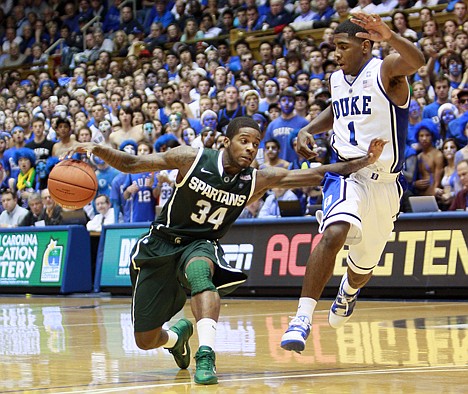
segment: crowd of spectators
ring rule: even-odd
[[[264,135],[255,164],[259,168],[274,166],[290,168],[308,168],[337,160],[330,146],[330,132],[317,135],[318,157],[311,161],[299,156],[295,149],[297,132],[330,104],[328,76],[339,68],[334,58],[333,30],[354,9],[383,14],[396,32],[420,46],[428,63],[410,78],[411,92],[409,124],[404,173],[408,186],[401,210],[409,212],[408,197],[412,195],[434,195],[441,210],[466,209],[468,182],[468,36],[467,5],[461,0],[446,1],[443,12],[451,16],[439,25],[430,6],[445,2],[430,0],[356,0],[316,1],[254,0],[145,0],[138,2],[136,14],[131,5],[121,6],[121,0],[84,0],[67,2],[55,0],[6,0],[0,4],[0,143],[2,203],[0,225],[6,226],[61,223],[61,209],[52,200],[47,189],[47,176],[59,157],[77,142],[93,141],[136,155],[162,152],[182,144],[222,150],[221,137],[231,119],[240,116],[250,116],[257,121]],[[99,184],[98,196],[85,210],[91,231],[99,231],[102,223],[152,221],[159,207],[170,198],[177,175],[173,170],[133,175],[121,174],[98,158],[82,155],[77,158],[86,161],[95,168]],[[267,204],[262,210],[262,202],[247,208],[241,217],[277,216],[276,201],[281,198],[298,199],[307,215],[307,207],[320,204],[320,187],[293,191],[275,190],[265,197]],[[249,32],[273,29],[277,39],[261,41],[256,51],[250,47]],[[321,39],[301,38],[299,30],[317,28],[324,32]],[[389,52],[388,46],[374,43],[373,56],[384,58]],[[244,31],[244,37],[233,43],[227,40],[232,29]],[[420,18],[422,31],[411,30],[408,17]],[[97,16],[84,33],[81,29]],[[47,52],[54,43],[59,45]]]

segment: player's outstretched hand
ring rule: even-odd
[[[93,149],[95,145],[95,144],[90,142],[86,142],[84,143],[77,143],[71,148],[66,152],[61,155],[59,159],[61,160],[65,159],[70,158],[76,153],[86,153],[89,155],[93,154]]]
[[[381,155],[382,151],[383,153],[384,146],[390,141],[379,138],[374,138],[371,142],[369,146],[368,151],[369,164],[373,164],[374,163],[378,160]]]
[[[297,152],[305,158],[307,159],[311,159],[317,156],[317,153],[313,150],[317,148],[313,135],[303,128],[299,131],[297,139]]]
[[[383,21],[379,15],[375,14],[369,14],[362,12],[355,12],[352,16],[350,21],[362,27],[368,31],[368,33],[360,32],[356,33],[356,37],[378,42],[383,41],[389,40],[392,36],[392,32],[388,25]]]

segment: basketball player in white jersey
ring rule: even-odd
[[[309,257],[297,313],[282,338],[281,347],[286,350],[301,352],[310,331],[313,312],[325,286],[332,275],[337,254],[345,244],[350,245],[347,260],[348,268],[341,281],[338,294],[330,309],[329,324],[335,328],[341,327],[351,316],[360,290],[370,279],[374,268],[377,264],[393,229],[393,224],[399,211],[399,204],[403,189],[399,182],[399,176],[404,159],[404,148],[408,123],[409,87],[406,77],[416,72],[424,63],[423,54],[409,41],[393,33],[378,15],[359,12],[336,28],[334,39],[336,47],[335,58],[341,68],[330,76],[330,87],[333,103],[308,125],[301,130],[298,137],[298,153],[308,158],[315,156],[313,149],[315,145],[313,135],[334,128],[330,143],[340,159],[344,161],[363,155],[371,139],[378,137],[389,141],[378,161],[370,167],[366,167],[348,177],[328,173],[323,181],[323,210],[317,216],[323,237]],[[372,41],[387,41],[396,51],[382,60],[372,57]]]

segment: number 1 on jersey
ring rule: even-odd
[[[357,146],[358,144],[355,137],[355,131],[354,122],[350,122],[349,124],[348,122],[348,129],[350,133],[350,142],[353,146]]]

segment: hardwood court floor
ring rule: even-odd
[[[7,393],[224,393],[345,393],[468,393],[468,302],[385,302],[360,300],[352,320],[343,328],[335,331],[326,324],[330,300],[320,301],[306,350],[301,355],[284,351],[279,346],[280,339],[297,304],[296,300],[234,299],[223,301],[216,346],[219,386],[197,386],[192,381],[194,364],[184,371],[178,370],[170,354],[162,349],[145,352],[137,349],[133,341],[129,298],[0,297],[0,393]],[[185,316],[194,321],[187,305],[178,317]],[[191,341],[192,349],[197,347],[196,333]]]

